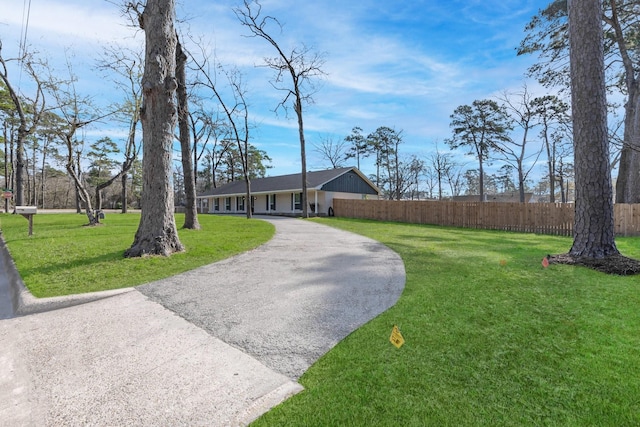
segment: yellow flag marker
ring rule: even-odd
[[[405,342],[405,341],[398,327],[394,326],[391,333],[390,340],[390,341],[395,347],[400,348]]]

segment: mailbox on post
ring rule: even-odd
[[[29,236],[31,236],[33,231],[33,215],[37,214],[37,206],[15,206],[15,213],[21,215],[26,218],[29,222]]]

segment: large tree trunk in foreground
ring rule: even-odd
[[[609,148],[607,130],[607,112],[604,67],[602,18],[602,0],[570,0],[569,5],[569,29],[572,99],[573,125],[575,152],[575,181],[576,191],[574,237],[574,242],[569,254],[574,257],[584,257],[597,259],[619,254],[615,244],[612,187],[609,163]]]
[[[145,33],[145,68],[142,83],[144,100],[141,115],[143,134],[143,189],[141,203],[142,210],[140,223],[133,244],[125,253],[126,258],[147,255],[166,255],[185,250],[178,237],[174,216],[174,203],[171,176],[172,146],[177,116],[175,98],[177,85],[175,75],[176,34],[174,28],[175,0],[148,0],[140,20]]]

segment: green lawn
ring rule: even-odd
[[[39,214],[34,217],[33,236],[28,237],[28,221],[18,215],[0,214],[0,229],[24,282],[35,297],[45,297],[73,294],[128,287],[167,277],[205,265],[254,248],[267,241],[273,236],[275,228],[267,222],[239,217],[200,215],[198,220],[203,228],[199,231],[179,229],[179,238],[186,248],[186,252],[173,255],[169,258],[151,257],[127,259],[123,257],[124,251],[131,246],[140,218],[139,214],[108,214],[100,227],[83,227],[87,222],[86,216],[75,214]],[[180,227],[184,221],[184,215],[177,214],[175,223]]]
[[[640,426],[640,277],[614,277],[579,267],[553,265],[544,270],[540,262],[545,255],[566,252],[572,243],[570,238],[341,219],[334,218],[317,221],[362,234],[383,242],[402,256],[407,272],[406,288],[398,304],[346,338],[308,370],[300,380],[306,389],[254,422],[258,426],[521,426],[525,425],[598,426]],[[640,238],[620,238],[617,242],[624,255],[640,258]],[[388,340],[393,325],[398,325],[407,343],[398,350]]]
[[[572,240],[567,238],[330,218],[316,221],[363,234],[385,243],[403,257],[407,274],[407,286],[397,305],[350,335],[320,360],[300,379],[306,389],[256,421],[255,425],[334,426],[517,426],[528,425],[623,426],[640,425],[640,277],[610,276],[583,268],[558,265],[542,268],[543,255],[567,252]],[[167,258],[123,259],[122,254],[131,244],[140,216],[109,214],[101,227],[83,227],[87,217],[73,214],[39,215],[35,217],[34,236],[27,238],[27,221],[20,216],[0,215],[0,228],[27,285],[36,296],[51,296],[136,285],[194,268],[257,246],[270,238],[274,231],[269,223],[241,218],[200,215],[203,231],[179,230],[188,252]],[[640,238],[620,238],[617,245],[625,255],[640,258]],[[398,325],[407,343],[398,350],[388,340],[393,325]]]

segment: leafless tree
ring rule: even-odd
[[[271,35],[272,31],[269,27],[275,25],[275,29],[282,32],[282,24],[273,16],[261,16],[262,7],[257,0],[250,1],[244,0],[244,7],[235,9],[235,13],[242,25],[248,28],[252,37],[258,37],[269,43],[277,52],[277,56],[265,58],[265,65],[275,71],[275,77],[272,84],[275,88],[284,92],[285,96],[276,108],[276,112],[280,108],[287,110],[291,103],[297,118],[300,144],[302,187],[302,211],[303,217],[308,217],[307,188],[307,173],[305,139],[303,117],[303,104],[312,102],[312,97],[316,90],[313,79],[323,75],[322,67],[324,63],[324,56],[303,45],[293,48],[286,52],[280,43]],[[287,74],[291,80],[290,84],[283,83]]]
[[[344,165],[348,141],[338,139],[331,135],[322,135],[320,139],[319,143],[313,144],[314,148],[314,151],[320,155],[323,161],[328,161],[332,169],[342,168]]]
[[[231,93],[228,99],[224,98],[217,82],[217,71],[211,70],[209,61],[202,46],[198,45],[202,52],[202,59],[198,60],[192,55],[192,61],[200,76],[197,83],[211,90],[218,101],[227,118],[227,122],[229,125],[230,137],[237,145],[240,156],[246,191],[245,195],[247,219],[252,217],[251,206],[252,199],[251,192],[251,181],[249,173],[249,133],[250,129],[248,107],[246,99],[246,91],[242,79],[242,75],[236,68],[228,71],[221,66],[216,67],[225,75]]]
[[[0,78],[4,83],[8,91],[18,117],[18,126],[15,145],[15,163],[14,167],[15,179],[15,205],[24,205],[24,187],[26,171],[25,168],[25,150],[24,145],[27,138],[36,131],[39,121],[45,110],[44,84],[39,77],[33,65],[33,59],[31,55],[24,55],[23,57],[14,59],[5,59],[2,55],[2,41],[0,41]],[[14,87],[9,77],[7,62],[14,61],[20,62],[31,79],[36,83],[35,94],[33,98],[29,99],[21,96]]]
[[[463,190],[464,186],[465,165],[460,165],[454,164],[454,166],[449,169],[446,169],[445,176],[449,185],[452,197],[461,195]]]
[[[543,149],[531,152],[529,148],[529,133],[537,123],[536,119],[539,113],[528,89],[526,84],[520,92],[512,93],[505,92],[498,98],[502,101],[508,115],[512,118],[512,121],[522,130],[522,139],[518,142],[510,137],[497,143],[497,150],[504,161],[516,170],[518,178],[518,187],[520,204],[525,202],[525,183],[530,173],[535,166]]]
[[[221,129],[226,125],[220,118],[218,113],[206,112],[200,101],[192,93],[190,105],[197,107],[194,111],[189,110],[189,118],[192,141],[192,150],[194,174],[194,179],[197,186],[198,180],[198,166],[203,157],[209,150],[209,143],[213,142],[213,146],[217,145],[218,139],[218,135],[221,134]]]
[[[440,152],[437,142],[436,143],[436,152],[429,155],[428,160],[430,165],[430,169],[433,173],[437,182],[438,192],[438,199],[442,201],[443,195],[443,182],[445,179],[450,177],[452,169],[456,166],[451,153]]]
[[[177,85],[178,121],[179,138],[181,149],[181,159],[184,177],[183,181],[185,196],[185,218],[183,228],[196,230],[200,228],[198,217],[196,202],[196,183],[194,167],[192,159],[192,151],[190,125],[189,105],[186,74],[187,55],[183,48],[178,35],[176,35],[177,42],[176,53],[176,73]]]
[[[210,175],[212,189],[217,187],[220,182],[219,175],[220,175],[219,170],[225,158],[228,151],[231,150],[233,144],[230,138],[231,134],[230,127],[227,123],[218,122],[212,129],[211,138],[212,141],[211,148],[206,148],[206,157],[208,172]]]
[[[548,96],[538,97],[532,100],[531,105],[534,109],[534,113],[541,127],[540,133],[543,143],[543,148],[546,152],[547,156],[547,163],[550,191],[550,202],[555,203],[555,195],[558,159],[558,132],[570,126],[569,107],[564,101],[555,96],[547,95]],[[556,137],[553,136],[555,132]]]
[[[84,97],[77,93],[76,86],[77,77],[74,75],[71,64],[67,60],[68,79],[61,80],[50,74],[47,83],[49,93],[55,101],[56,105],[55,113],[59,116],[59,121],[55,129],[62,144],[65,149],[65,169],[75,184],[78,212],[83,208],[91,226],[99,223],[99,218],[94,209],[88,186],[84,179],[81,167],[81,158],[84,142],[77,137],[78,131],[114,113],[112,112],[102,113],[94,106],[90,97]]]
[[[113,45],[104,48],[102,56],[98,63],[98,69],[104,70],[115,85],[124,95],[124,101],[113,108],[118,111],[117,116],[121,116],[128,124],[129,130],[125,144],[124,159],[119,172],[110,179],[98,185],[96,191],[101,191],[111,185],[117,180],[121,180],[122,213],[127,213],[127,176],[139,154],[141,147],[137,140],[137,132],[140,121],[140,110],[142,99],[140,80],[142,76],[143,64],[142,53],[121,46]],[[96,208],[101,209],[100,204]]]

